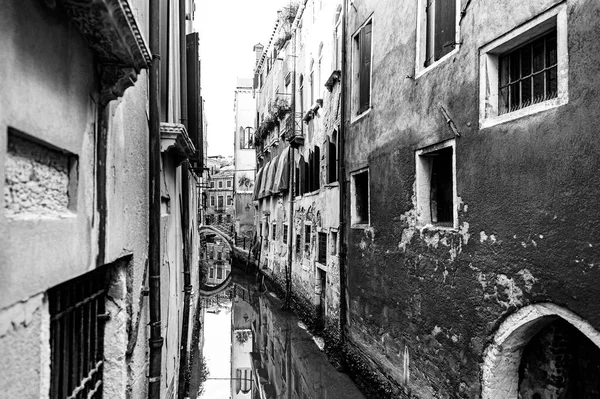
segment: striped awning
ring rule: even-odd
[[[268,170],[266,183],[265,190],[265,196],[269,196],[274,194],[274,184],[280,157],[280,155],[279,155],[273,159],[270,163],[269,169]]]
[[[289,161],[290,147],[287,147],[282,153],[279,157],[277,168],[274,179],[273,189],[273,193],[280,193],[288,190],[289,186]]]
[[[258,200],[258,195],[260,190],[262,179],[264,167],[263,167],[258,170],[256,175],[255,177],[253,194],[252,199],[254,200]]]

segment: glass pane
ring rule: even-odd
[[[547,98],[553,98],[557,97],[557,90],[558,92],[557,83],[557,67],[555,66],[547,71],[546,78],[547,76]]]
[[[505,87],[508,83],[509,73],[509,57],[505,56],[501,57],[499,62],[500,64],[500,69],[499,73],[500,77],[500,85],[501,87]]]
[[[543,101],[544,101],[545,94],[544,90],[544,75],[545,74],[541,73],[533,76],[533,93],[534,97],[533,99],[533,103],[537,103]]]
[[[520,74],[520,52],[516,51],[518,52],[513,52],[510,56],[510,81],[513,82],[519,79],[521,75]]]
[[[531,56],[532,57],[531,47],[530,46],[526,46],[521,50],[522,70],[522,75],[523,77],[531,74],[532,64],[531,66],[532,62]]]
[[[533,72],[538,72],[544,68],[544,43],[543,39],[534,42],[532,46],[533,50]]]
[[[546,46],[546,65],[547,67],[552,66],[557,64],[557,45],[556,34],[554,33],[547,39]]]
[[[516,82],[518,83],[511,84],[510,87],[510,109],[513,110],[518,109],[520,106],[520,83]]]
[[[524,79],[521,83],[521,94],[522,102],[521,107],[525,107],[530,105],[531,104],[532,92],[532,79],[533,78],[529,77]]]
[[[508,86],[501,89],[500,88],[499,103],[499,114],[502,114],[508,112],[509,94],[509,90]]]

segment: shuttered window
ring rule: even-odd
[[[311,165],[312,173],[312,184],[311,191],[319,190],[320,186],[320,147],[315,145],[314,150],[313,161]]]
[[[370,105],[371,83],[371,61],[372,39],[372,21],[369,21],[361,28],[354,37],[355,47],[356,51],[354,63],[356,80],[353,92],[356,96],[354,101],[356,101],[356,114],[360,114],[369,109]]]
[[[51,377],[50,398],[102,398],[102,388],[104,349],[104,324],[107,318],[105,311],[105,304],[107,289],[107,279],[106,266],[91,272],[53,288],[48,291],[50,317],[51,323],[50,331],[51,361]]]
[[[456,0],[427,0],[426,9],[427,26],[426,31],[427,40],[426,47],[426,56],[424,66],[428,66],[441,58],[450,52],[455,48],[456,20]]]
[[[299,180],[298,178],[299,184],[298,183],[299,187],[298,193],[299,195],[303,195],[306,191],[306,182],[307,178],[306,169],[306,164],[303,156],[300,156],[298,167],[299,173]]]
[[[328,136],[324,144],[324,157],[326,161],[326,169],[327,183],[331,183],[337,181],[337,147],[335,141],[330,140]]]

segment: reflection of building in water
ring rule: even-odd
[[[337,398],[352,399],[365,398],[346,374],[339,373],[331,364],[324,353],[319,350],[312,337],[308,332],[298,326],[298,320],[290,314],[281,310],[282,302],[275,298],[269,298],[260,296],[254,305],[259,312],[252,326],[254,342],[252,356],[252,363],[255,379],[258,383],[256,389],[257,393],[256,397],[263,399],[273,399],[283,397],[295,399],[320,398]]]
[[[232,308],[231,349],[231,398],[233,399],[253,397],[253,374],[252,369],[251,354],[253,346],[253,339],[252,324],[255,318],[255,313],[250,304],[243,299],[248,294],[239,287],[236,287],[236,293],[241,294],[242,298],[236,295],[233,300]]]
[[[231,270],[231,248],[228,243],[218,236],[214,236],[210,237],[207,237],[205,256],[208,270],[208,277],[205,285],[214,286],[220,284],[227,278]]]

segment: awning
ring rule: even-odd
[[[254,183],[254,187],[252,199],[257,201],[262,181],[262,178],[264,167],[263,167],[258,170],[258,171],[256,175]]]
[[[257,199],[261,199],[265,197],[267,195],[265,194],[267,185],[269,168],[270,168],[272,161],[268,161],[265,165],[262,169],[263,169],[262,174],[262,178],[260,183],[260,187],[258,192]]]
[[[289,189],[289,157],[290,147],[288,146],[280,155],[274,180],[273,189],[273,193],[280,193]]]
[[[269,196],[274,194],[276,192],[273,190],[274,186],[275,178],[279,162],[279,159],[282,157],[279,155],[273,159],[270,163],[269,169],[268,171],[266,184],[265,189],[265,196]]]

